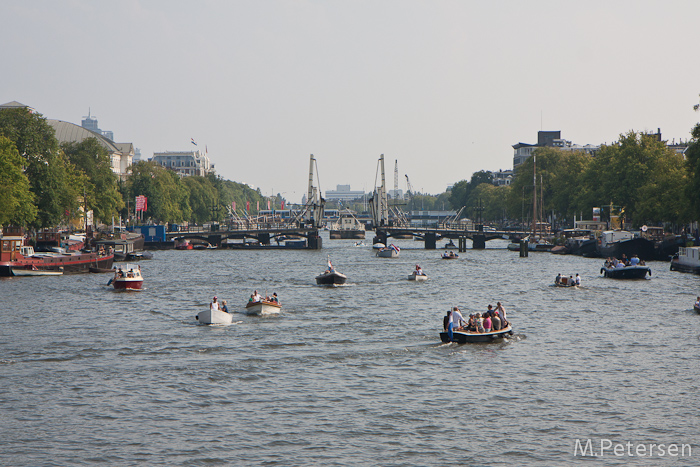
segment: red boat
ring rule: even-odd
[[[20,228],[6,227],[0,239],[1,244],[0,253],[0,276],[13,276],[12,268],[26,268],[49,271],[57,271],[62,270],[66,274],[89,272],[90,267],[105,268],[111,268],[114,260],[114,255],[92,252],[86,253],[80,252],[60,254],[56,253],[35,253],[33,247],[25,245],[25,238]]]
[[[140,266],[136,266],[128,264],[124,267],[119,267],[115,272],[115,277],[109,281],[113,286],[115,290],[141,290],[143,283],[143,278],[141,274]]]

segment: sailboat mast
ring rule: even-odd
[[[533,225],[532,232],[533,238],[537,231],[537,219],[538,215],[537,208],[537,201],[536,178],[536,155],[533,155]]]

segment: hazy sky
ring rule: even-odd
[[[103,130],[113,130],[116,142],[133,142],[145,159],[162,150],[192,150],[191,138],[208,151],[221,177],[258,186],[265,195],[280,193],[297,203],[306,190],[309,153],[317,157],[322,191],[347,183],[355,190],[372,190],[379,154],[385,154],[389,189],[393,188],[394,160],[399,164],[399,188],[405,190],[405,173],[416,190],[435,193],[479,170],[512,169],[513,143],[536,143],[538,130],[561,130],[562,137],[578,144],[610,143],[627,131],[662,131],[664,139],[686,139],[700,116],[691,107],[700,101],[700,1],[684,1],[361,1],[172,1],[20,1],[0,0],[0,103],[16,100],[33,107],[44,116],[79,124],[90,108]]]

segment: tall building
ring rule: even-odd
[[[114,141],[114,135],[112,131],[108,130],[100,130],[97,119],[91,116],[91,112],[89,108],[89,115],[83,118],[81,122],[82,127],[91,131],[95,133],[99,134],[112,141]]]
[[[561,131],[539,131],[537,144],[524,143],[520,142],[512,146],[514,150],[513,165],[513,170],[515,170],[527,160],[532,154],[535,149],[543,147],[551,147],[568,151],[580,151],[592,155],[601,148],[599,146],[589,144],[584,146],[574,144],[570,141],[561,138]]]
[[[214,171],[214,164],[211,163],[207,153],[198,150],[192,151],[176,151],[156,152],[151,160],[165,167],[174,171],[182,176],[198,175],[203,176]]]
[[[361,198],[365,195],[364,191],[352,191],[350,185],[337,185],[336,190],[326,190],[326,200],[331,201],[331,200],[350,201]]]

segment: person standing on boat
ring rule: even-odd
[[[501,320],[501,324],[502,328],[505,328],[509,323],[506,318],[506,313],[501,303],[502,302],[497,302],[497,305],[495,311],[498,313]]]
[[[444,330],[447,332],[449,340],[452,341],[453,337],[453,330],[454,324],[452,320],[452,311],[451,309],[447,311],[446,315],[443,319]]]
[[[262,296],[259,294],[257,290],[255,290],[253,296],[252,295],[253,301],[254,302],[259,302],[262,300]]]
[[[217,302],[217,298],[218,297],[214,296],[212,302],[210,302],[210,310],[214,311],[218,311],[219,309],[219,303]]]
[[[559,284],[561,280],[561,275],[560,273],[556,276],[555,280],[555,284]]]
[[[469,323],[464,319],[462,314],[457,306],[454,306],[452,312],[452,319],[454,326],[455,330],[460,330]]]

